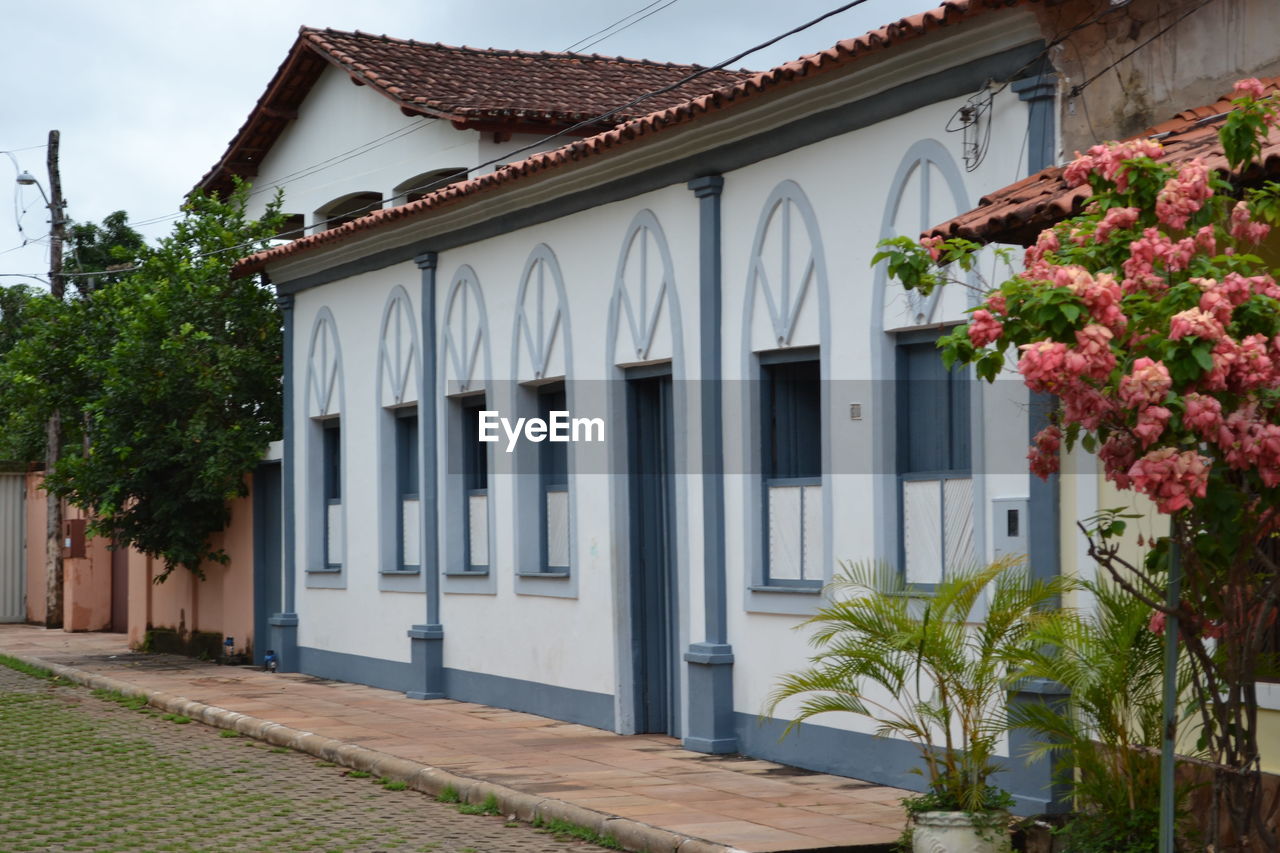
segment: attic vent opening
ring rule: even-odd
[[[382,207],[382,196],[375,192],[357,192],[340,197],[317,209],[315,216],[315,231],[330,230],[367,214]]]
[[[419,174],[397,185],[394,190],[395,196],[392,200],[392,204],[405,204],[419,200],[428,194],[449,184],[466,179],[467,171],[465,167],[460,166],[432,170]]]

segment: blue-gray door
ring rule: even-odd
[[[270,616],[283,610],[282,541],[283,530],[282,511],[281,466],[276,462],[260,464],[254,474],[253,487],[254,538],[254,662],[259,665],[263,663],[271,632],[268,620]]]
[[[677,601],[676,592],[674,550],[672,424],[672,381],[670,375],[635,377],[628,380],[628,398],[632,630],[636,707],[636,731],[678,735]]]

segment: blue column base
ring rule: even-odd
[[[296,613],[283,612],[274,614],[268,617],[270,644],[269,648],[275,652],[277,657],[277,672],[299,672],[299,658],[297,637],[298,617]]]
[[[411,666],[415,679],[420,679],[413,689],[407,690],[405,695],[409,698],[423,700],[445,698],[443,656],[443,626],[438,624],[413,626],[407,633],[411,641]]]
[[[1037,733],[1025,730],[1014,730],[1009,733],[1009,759],[1004,770],[993,779],[994,784],[1012,792],[1016,802],[1013,812],[1018,815],[1061,814],[1071,811],[1070,788],[1064,775],[1068,769],[1065,758],[1051,754],[1033,763],[1023,762],[1023,757],[1033,745],[1043,738]],[[1017,684],[1017,688],[1008,694],[1009,705],[1039,703],[1062,707],[1069,699],[1069,690],[1062,685],[1042,679],[1027,679]]]
[[[732,676],[734,658],[731,645],[715,643],[693,643],[683,657],[688,665],[688,729],[683,740],[683,746],[689,750],[707,754],[729,754],[738,752],[738,741],[734,725]]]

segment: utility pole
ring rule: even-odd
[[[62,547],[62,534],[63,518],[61,500],[46,488],[47,502],[46,585],[46,627],[59,629],[64,623],[64,585]],[[47,161],[50,186],[49,208],[51,217],[50,264],[50,288],[52,296],[59,301],[64,299],[65,287],[62,273],[65,224],[59,167],[59,151],[60,133],[56,129],[48,132]],[[46,431],[45,477],[49,476],[60,457],[62,441],[60,412],[55,409],[48,420]]]

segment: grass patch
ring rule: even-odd
[[[161,718],[172,723],[182,725],[188,724],[192,721],[190,718],[184,715],[165,713]]]
[[[441,791],[437,798],[440,803],[459,803],[461,799],[457,788],[448,783]]]
[[[99,688],[92,691],[92,695],[102,700],[112,702],[133,711],[139,711],[147,706],[148,702],[146,696],[125,694],[118,691]]]
[[[457,809],[460,814],[475,815],[501,815],[501,810],[496,795],[490,793],[482,803],[476,804],[465,803],[459,804]]]
[[[559,840],[576,839],[585,841],[609,849],[623,849],[613,836],[602,835],[588,828],[559,819],[547,819],[537,816],[531,824],[539,830],[553,835]]]
[[[398,780],[393,780],[385,776],[380,778],[379,782],[385,790],[392,791],[401,791],[406,790],[408,786],[406,782]]]
[[[57,678],[52,671],[45,668],[36,666],[7,655],[0,654],[0,664],[16,671],[38,678],[53,680]]]
[[[373,776],[370,772],[359,770],[351,770],[344,774],[351,778],[361,779],[370,778]]]
[[[224,729],[219,731],[219,737],[228,739],[241,737],[240,733],[236,732],[236,731]]]
[[[287,748],[278,746],[270,749],[269,748],[269,752],[275,754],[285,754],[290,752],[291,750]]]

